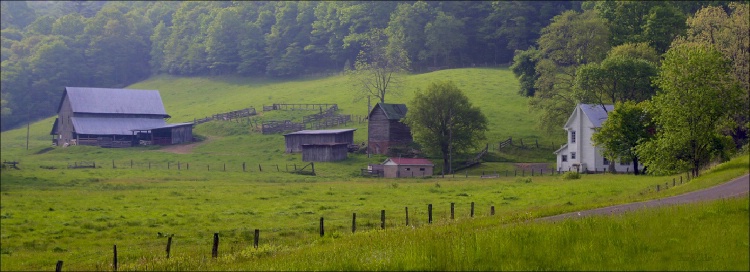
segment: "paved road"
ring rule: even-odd
[[[745,175],[731,181],[713,187],[680,195],[666,198],[620,205],[601,208],[576,212],[567,213],[548,217],[539,218],[533,221],[557,221],[572,218],[595,215],[601,215],[626,212],[639,209],[656,207],[660,206],[681,204],[726,198],[737,197],[747,195],[750,190],[750,175]]]

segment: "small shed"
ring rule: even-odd
[[[329,130],[303,130],[283,135],[285,136],[286,153],[296,153],[303,152],[303,145],[320,144],[346,144],[345,148],[352,144],[354,139],[353,134],[356,129],[333,129]]]
[[[429,160],[421,158],[388,158],[383,163],[383,176],[388,178],[409,177],[424,177],[433,175],[434,164]]]
[[[378,103],[371,111],[368,116],[368,152],[372,154],[387,154],[388,150],[393,146],[406,145],[413,141],[410,128],[400,120],[406,116],[407,108],[405,104],[394,104]]]
[[[345,143],[325,143],[323,144],[302,144],[302,157],[303,161],[308,162],[322,162],[337,161],[347,159],[348,147],[349,144]]]

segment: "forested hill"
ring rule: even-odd
[[[552,18],[568,10],[579,11],[597,8],[606,19],[636,20],[639,25],[659,26],[666,17],[674,14],[655,11],[651,4],[635,5],[645,10],[619,11],[610,2],[520,1],[515,2],[463,1],[398,2],[392,1],[272,1],[150,2],[142,1],[120,2],[90,1],[2,1],[1,27],[2,45],[2,131],[30,121],[53,115],[64,86],[123,87],[160,73],[189,76],[233,74],[291,78],[314,72],[351,70],[372,33],[382,33],[380,43],[389,52],[400,52],[407,57],[409,70],[416,72],[438,68],[505,63],[511,62],[515,51],[535,46],[543,28],[549,25]],[[687,2],[680,1],[664,4],[683,15],[689,15],[706,5],[726,5],[722,2],[707,1]],[[619,33],[613,29],[610,41],[617,43]],[[617,22],[608,27],[615,28],[623,25]]]

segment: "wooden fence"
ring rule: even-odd
[[[507,147],[533,148],[546,148],[547,146],[543,144],[540,144],[538,139],[528,140],[525,143],[523,138],[519,138],[514,141],[513,137],[509,137],[502,141],[497,142],[497,144],[492,143],[490,148],[494,150],[498,150],[499,151]],[[550,147],[553,151],[559,148],[559,146],[556,147],[554,142],[550,142]]]
[[[271,106],[263,106],[264,110],[319,110],[320,113],[304,116],[302,123],[294,122],[292,120],[274,121],[263,122],[261,128],[262,134],[271,134],[310,129],[321,129],[333,127],[340,125],[345,125],[352,120],[352,115],[340,115],[335,113],[339,109],[337,104],[274,104]]]
[[[215,114],[211,116],[206,116],[205,118],[197,119],[194,118],[194,124],[198,124],[203,123],[214,120],[220,120],[229,121],[235,119],[257,115],[255,108],[251,107],[248,108],[234,111],[223,113]]]
[[[269,229],[269,232],[281,232],[288,233],[296,231],[315,231],[321,237],[325,237],[328,229],[329,236],[338,234],[342,230],[351,230],[352,235],[358,231],[385,231],[392,228],[409,227],[413,228],[432,225],[434,221],[449,225],[458,218],[472,218],[476,216],[491,217],[496,215],[494,205],[490,205],[481,211],[477,212],[476,203],[472,201],[468,203],[458,203],[464,205],[468,204],[468,214],[465,206],[463,210],[464,214],[456,213],[456,203],[452,202],[439,211],[431,204],[419,207],[412,207],[411,218],[409,206],[404,206],[403,210],[389,212],[383,209],[376,212],[359,213],[353,212],[351,218],[339,218],[333,219],[322,217],[315,221],[303,225]],[[665,182],[663,188],[660,184],[648,187],[640,192],[640,194],[655,193],[683,184],[683,176],[679,175],[679,184],[676,178],[672,178],[671,187],[669,182]],[[175,234],[165,234],[158,232],[158,238],[165,239],[165,259],[172,257],[171,252],[174,248]],[[215,232],[209,237],[204,238],[212,240],[211,247],[211,258],[219,258],[221,236],[219,232]],[[111,269],[116,272],[121,265],[121,260],[118,255],[118,245],[113,244],[111,258],[112,262]],[[261,228],[253,230],[252,241],[253,247],[257,249],[261,243]],[[511,220],[522,221],[532,219],[531,215],[520,213],[509,213]],[[55,267],[55,271],[62,271],[64,260],[58,260]],[[692,175],[688,173],[685,183],[690,181]],[[133,262],[141,261],[144,257],[136,258]],[[332,235],[331,229],[335,230]],[[229,252],[233,254],[237,252]]]

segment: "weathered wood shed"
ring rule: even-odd
[[[302,144],[302,157],[303,161],[308,162],[321,162],[336,161],[343,160],[347,158],[348,147],[348,143],[327,143],[323,144]]]
[[[368,115],[368,151],[372,154],[386,154],[389,148],[396,146],[405,146],[413,141],[409,126],[401,122],[407,112],[407,108],[405,104],[394,104],[378,103]]]
[[[75,87],[66,87],[58,107],[58,116],[50,133],[53,137],[53,144],[60,145],[89,145],[105,147],[129,147],[137,144],[142,140],[154,141],[154,137],[168,137],[170,140],[164,140],[159,144],[172,144],[192,141],[192,123],[167,124],[164,119],[170,117],[165,110],[159,92],[155,90],[141,90]]]
[[[356,129],[333,129],[331,130],[304,130],[286,134],[283,136],[285,137],[286,153],[298,153],[303,151],[303,145],[310,144],[347,144],[347,146],[353,143],[353,134]]]
[[[383,176],[388,178],[409,177],[425,177],[433,175],[434,164],[430,160],[419,158],[388,158],[383,163]]]

